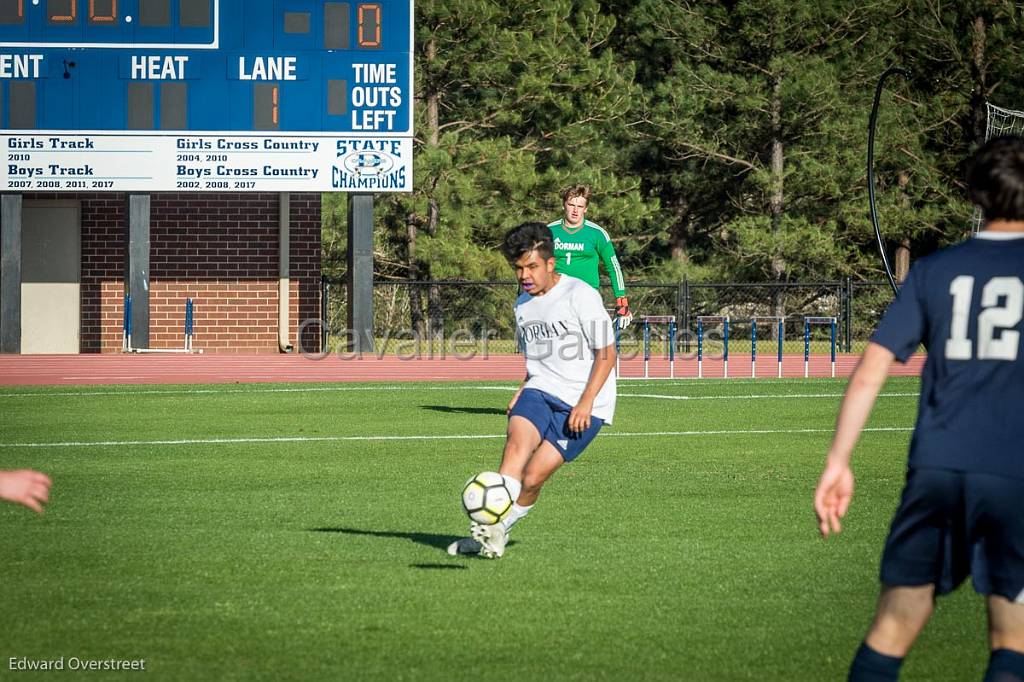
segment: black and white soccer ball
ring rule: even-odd
[[[505,485],[503,477],[497,472],[481,472],[467,481],[462,493],[462,504],[470,519],[481,524],[488,525],[497,523],[503,519],[512,507],[511,493]]]

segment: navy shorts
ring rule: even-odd
[[[573,432],[568,429],[567,420],[573,407],[551,395],[536,389],[524,389],[510,412],[508,417],[519,416],[527,419],[535,426],[543,439],[553,444],[566,462],[576,459],[597,435],[604,423],[602,419],[591,416],[591,426],[583,432]]]
[[[936,469],[918,468],[909,470],[900,505],[894,517],[881,562],[881,583],[891,586],[915,586],[935,584],[936,594],[946,594],[957,588],[968,575],[972,576],[975,590],[984,595],[1000,595],[1012,601],[1024,603],[1024,515],[1021,511],[1024,498],[1024,480],[985,474]]]

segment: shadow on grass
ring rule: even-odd
[[[414,564],[410,564],[410,568],[435,570],[433,569],[442,570],[466,570],[468,567],[464,564],[449,564],[421,563],[416,563]]]
[[[416,543],[437,549],[444,550],[453,542],[460,539],[460,536],[432,534],[415,532],[381,531],[339,527],[322,527],[309,529],[310,532],[329,533],[337,533],[351,535],[369,536],[383,538],[393,538],[406,539]],[[420,568],[439,568],[449,566],[440,564],[412,564],[411,567]],[[517,542],[513,540],[508,542],[509,548]]]
[[[370,536],[384,538],[395,538],[406,539],[416,543],[438,549],[445,550],[449,544],[459,539],[459,536],[431,534],[414,532],[382,531],[339,527],[335,528],[317,528],[309,529],[313,532],[330,533],[336,533],[352,535]]]
[[[507,414],[505,409],[486,407],[458,407],[435,405],[423,405],[420,409],[430,410],[438,412],[457,414],[499,415],[504,416]]]

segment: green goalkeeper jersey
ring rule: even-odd
[[[552,233],[556,263],[556,271],[578,278],[599,290],[599,262],[603,262],[611,281],[611,285],[616,298],[625,296],[625,287],[623,274],[608,233],[597,224],[587,220],[576,230],[570,231],[565,228],[562,219],[548,224]]]

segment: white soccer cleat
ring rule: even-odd
[[[478,554],[488,559],[500,558],[504,553],[507,542],[507,532],[502,524],[496,524],[486,525],[473,523],[471,527],[471,533],[474,539],[482,546]]]
[[[482,544],[473,538],[462,538],[450,544],[447,548],[447,553],[451,556],[478,554],[482,551]]]

